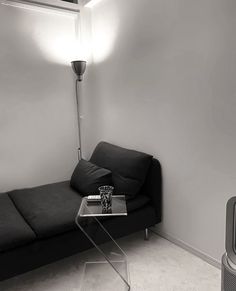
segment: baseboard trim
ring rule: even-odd
[[[183,241],[176,238],[164,232],[158,230],[154,228],[149,229],[154,233],[177,245],[182,248],[205,261],[215,267],[219,269],[221,269],[221,262],[215,259],[199,250],[189,245]]]

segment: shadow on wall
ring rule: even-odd
[[[61,38],[67,33],[71,40],[74,36],[74,20],[68,17],[12,7],[0,5],[0,17],[1,21],[0,34],[0,61],[1,65],[0,78],[0,159],[1,163],[0,170],[0,190],[15,187],[36,185],[54,181],[66,179],[71,174],[77,154],[72,150],[76,148],[76,123],[73,74],[70,65],[64,65],[54,60],[50,61],[49,57],[42,49],[37,42],[42,40],[44,34],[52,39],[60,34]]]
[[[204,11],[198,2],[190,1],[183,6],[183,1],[172,1],[171,6],[168,1],[150,1],[147,6],[145,1],[130,0],[128,6],[124,4],[126,0],[114,1],[103,0],[99,6],[94,8],[94,34],[99,36],[99,28],[96,21],[103,21],[108,27],[112,27],[112,23],[107,15],[116,15],[119,20],[119,25],[111,54],[102,62],[95,66],[96,78],[101,81],[99,87],[101,95],[100,100],[104,109],[104,121],[102,125],[103,131],[112,132],[111,124],[119,124],[115,131],[120,131],[117,139],[128,139],[126,134],[129,130],[140,139],[140,142],[147,141],[146,147],[152,151],[149,140],[152,135],[163,131],[163,137],[160,142],[169,139],[169,145],[173,144],[172,137],[186,142],[186,148],[196,148],[195,156],[199,155],[199,159],[207,160],[211,157],[214,165],[220,159],[224,158],[223,164],[232,166],[227,174],[232,176],[234,172],[234,163],[230,155],[225,155],[225,149],[230,147],[231,152],[235,146],[234,129],[236,124],[235,113],[233,109],[236,105],[234,90],[235,62],[235,45],[232,38],[235,21],[233,16],[235,9],[235,4],[232,0],[224,4],[220,1],[215,1],[212,9],[212,1],[207,2]],[[155,123],[160,129],[153,133],[149,125]],[[213,148],[210,153],[205,150],[206,145]],[[191,138],[184,136],[186,132],[190,132]],[[130,143],[133,143],[133,136],[129,135]],[[121,114],[124,118],[122,123],[120,118]],[[127,122],[131,115],[133,120]],[[190,147],[188,143],[195,143]],[[144,134],[142,138],[140,132]],[[178,135],[183,132],[182,136]]]
[[[92,34],[91,41],[93,60],[92,65],[87,69],[85,78],[84,79],[83,94],[85,114],[87,114],[88,118],[84,125],[85,157],[89,158],[91,153],[96,145],[103,137],[103,130],[105,127],[100,125],[107,123],[106,114],[106,106],[102,97],[106,95],[109,79],[110,72],[106,71],[106,65],[108,64],[111,57],[113,58],[113,52],[117,43],[117,38],[119,33],[120,21],[117,8],[117,4],[115,1],[103,0],[92,9]],[[116,68],[113,68],[111,75],[115,73]],[[111,99],[115,92],[111,91]],[[104,8],[104,15],[102,12]],[[105,86],[100,84],[106,84]]]
[[[236,157],[235,153],[236,141],[235,133],[236,119],[235,77],[236,73],[236,42],[234,38],[236,2],[215,0],[203,1],[149,1],[148,5],[142,0],[116,1],[119,6],[120,25],[114,49],[109,57],[95,68],[99,84],[98,99],[103,110],[102,118],[97,126],[102,134],[102,138],[126,147],[139,147],[145,151],[161,156],[161,162],[164,168],[164,215],[162,231],[219,260],[224,250],[224,239],[225,203],[236,188]],[[109,14],[112,0],[107,1],[107,6],[99,11],[99,7],[94,9],[96,22],[98,12],[101,17]],[[194,232],[188,231],[194,228]]]
[[[0,82],[5,86],[1,86],[7,93],[7,98],[11,97],[17,100],[22,92],[19,92],[19,88],[24,88],[25,91],[22,97],[27,98],[36,98],[35,92],[36,93],[40,91],[42,99],[49,96],[47,94],[55,92],[55,82],[57,82],[66,67],[58,63],[48,60],[48,56],[42,50],[37,42],[37,37],[40,39],[44,33],[47,35],[45,24],[45,19],[49,27],[53,21],[60,20],[52,17],[52,21],[48,18],[46,13],[10,7],[1,6],[0,13],[1,21],[3,24],[0,29],[0,35],[1,45],[0,49],[1,71],[1,78]],[[52,38],[53,36],[53,32],[57,32],[55,28],[50,31]],[[42,93],[46,90],[46,96]]]

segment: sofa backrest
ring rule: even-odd
[[[112,172],[112,178],[114,185],[116,194],[125,194],[128,199],[132,199],[139,193],[141,188],[144,183],[150,166],[152,161],[152,156],[145,153],[133,150],[128,149],[105,142],[100,142],[96,147],[91,157],[90,161],[100,167],[108,169]]]
[[[133,150],[124,148],[105,142],[100,142],[96,147],[91,157],[90,161],[99,166],[108,169],[112,171],[113,180],[116,191],[118,188],[118,194],[125,193],[127,198],[130,199],[140,194],[148,196],[151,200],[151,204],[154,208],[157,216],[157,220],[161,222],[162,196],[162,183],[161,166],[158,160],[147,154]]]

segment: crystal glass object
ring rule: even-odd
[[[115,187],[109,186],[102,186],[98,188],[99,192],[100,192],[101,200],[102,209],[104,213],[110,213],[112,210],[112,196],[114,188]]]

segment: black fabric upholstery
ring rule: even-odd
[[[32,242],[36,237],[32,230],[17,210],[13,203],[6,193],[2,193],[0,196],[0,252],[19,246]]]
[[[30,189],[25,189],[8,192],[9,197],[5,194],[0,194],[0,266],[5,266],[0,268],[0,280],[6,279],[74,254],[87,249],[91,247],[91,244],[85,236],[78,228],[75,224],[74,220],[81,203],[81,197],[77,191],[73,190],[70,186],[70,181],[58,183],[37,187]],[[95,150],[92,156],[91,161],[99,166],[115,172],[115,181],[123,188],[122,191],[128,193],[132,199],[127,200],[127,204],[128,216],[110,217],[101,221],[104,226],[114,238],[117,238],[150,227],[161,221],[162,211],[162,179],[160,163],[156,159],[152,159],[149,155],[116,147],[103,142]],[[105,242],[107,238],[105,238],[98,229],[96,235],[99,243]],[[108,162],[114,153],[113,166]],[[124,182],[119,183],[123,178]],[[143,171],[145,175],[139,173]],[[127,186],[131,180],[131,185]],[[127,166],[127,172],[124,170]],[[86,227],[90,227],[89,223]]]
[[[75,218],[80,206],[82,198],[77,192],[70,187],[70,181],[46,185],[28,189],[16,190],[8,193],[9,195],[14,202],[16,206],[39,238],[52,236],[61,233],[75,229]]]
[[[88,161],[84,160],[80,160],[75,169],[72,175],[70,185],[71,183],[71,187],[78,191],[82,196],[85,196],[93,194],[99,194],[99,190],[97,189],[101,186],[106,185],[112,185],[112,175],[111,171],[100,167]]]
[[[0,265],[5,267],[0,269],[0,280],[3,280],[31,270],[64,258],[85,250],[91,248],[92,245],[81,231],[78,228],[77,230],[68,232],[60,235],[54,236],[50,238],[38,240],[27,246],[16,248],[8,252],[4,252],[0,253]],[[133,212],[127,216],[121,217],[115,217],[103,222],[103,224],[114,238],[118,238],[154,225],[156,220],[154,208],[148,205],[145,207]],[[104,237],[98,232],[98,241],[104,242]]]
[[[145,196],[149,197],[150,199],[150,205],[152,205],[155,210],[156,214],[157,221],[155,222],[157,223],[161,222],[162,218],[162,176],[161,165],[159,161],[153,157],[151,165],[148,172],[145,182],[141,190],[141,193]]]
[[[112,177],[115,189],[115,193],[120,194],[125,194],[128,198],[132,198],[139,193],[140,189],[144,183],[150,164],[151,164],[152,156],[147,154],[132,150],[127,149],[104,142],[100,142],[96,147],[91,157],[90,161],[95,164],[101,167],[108,169],[112,171]]]
[[[127,210],[128,213],[132,213],[131,212],[139,209],[146,205],[150,202],[150,198],[144,195],[137,195],[135,198],[127,200],[126,202]]]

